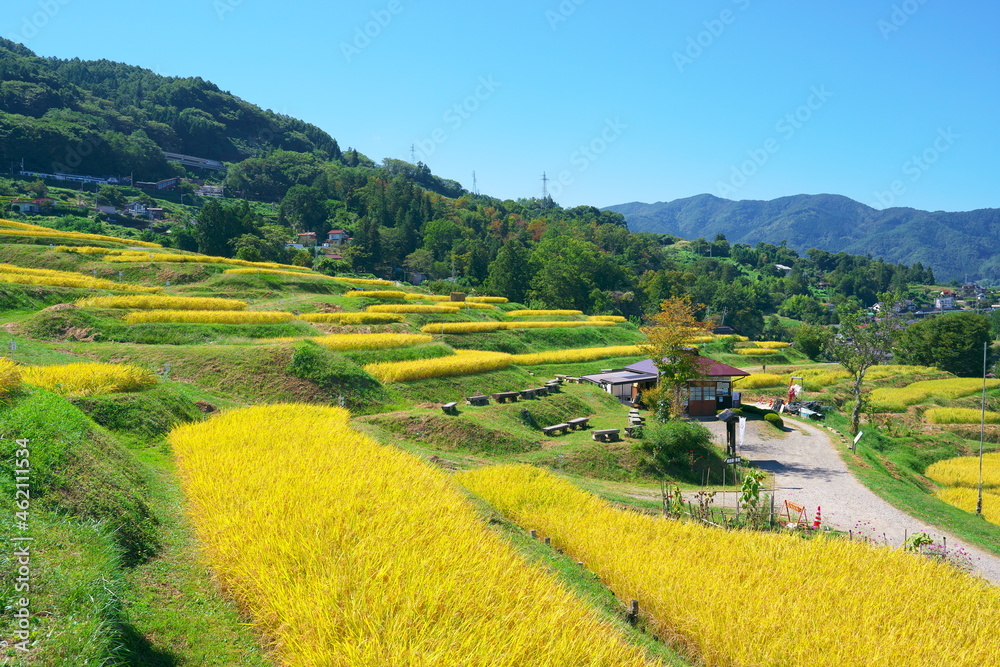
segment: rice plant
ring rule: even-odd
[[[468,375],[502,369],[511,366],[513,357],[507,353],[464,350],[456,350],[456,355],[452,356],[401,362],[385,362],[366,365],[364,369],[382,383],[401,382],[441,377]]]
[[[405,318],[401,315],[389,313],[347,312],[339,312],[335,313],[309,313],[300,315],[298,319],[309,322],[346,325],[385,324],[403,322]]]
[[[402,304],[398,305],[388,304],[380,304],[368,306],[365,312],[374,313],[453,313],[457,313],[459,309],[450,305],[446,305],[444,303],[435,305],[413,304]]]
[[[935,396],[939,396],[949,399],[954,399],[973,394],[983,389],[983,380],[975,378],[950,378],[946,379],[919,381],[900,388],[877,388],[872,391],[869,398],[869,402],[874,409],[886,411],[904,411],[907,406],[916,404]],[[1000,379],[990,379],[986,381],[987,387],[995,387],[1000,385]]]
[[[6,397],[19,386],[21,379],[21,367],[17,364],[10,360],[5,358],[0,358],[0,398]]]
[[[234,410],[205,422],[178,427],[169,435],[192,522],[214,574],[260,634],[272,644],[276,664],[334,667],[428,666],[521,667],[525,665],[638,667],[646,664],[640,650],[625,644],[620,636],[542,568],[529,564],[486,524],[445,474],[410,454],[378,443],[352,428],[345,409],[310,405],[271,405]]]
[[[346,292],[342,295],[346,297],[351,297],[381,299],[406,299],[407,293],[401,291],[381,290],[355,290]]]
[[[586,318],[590,321],[603,321],[619,323],[626,322],[628,319],[622,316],[606,315],[593,315]]]
[[[80,307],[106,308],[113,309],[131,309],[154,310],[166,309],[177,310],[229,310],[238,311],[247,309],[247,303],[243,301],[232,299],[204,297],[165,296],[155,295],[131,295],[123,296],[88,297],[77,301],[76,305]]]
[[[643,354],[642,349],[636,345],[629,345],[625,346],[611,346],[592,348],[584,348],[561,350],[555,350],[536,353],[513,355],[512,360],[515,365],[531,365],[561,363],[575,363],[615,357],[638,356]]]
[[[433,341],[433,337],[428,335],[387,333],[370,333],[368,334],[335,334],[311,339],[322,346],[336,351],[357,350],[371,350],[404,347],[408,347]]]
[[[65,396],[74,397],[96,396],[112,393],[141,391],[156,384],[158,378],[150,371],[134,365],[99,363],[72,363],[63,365],[47,366],[27,366],[22,368],[21,377],[25,383],[45,388]]]
[[[808,540],[787,534],[721,530],[618,509],[546,471],[529,466],[494,466],[457,474],[456,480],[526,529],[535,529],[574,559],[586,563],[621,600],[637,599],[651,631],[689,647],[701,665],[737,665],[922,667],[944,661],[951,667],[1000,666],[996,638],[1000,633],[1000,589],[944,563],[899,550],[820,535]]]
[[[562,315],[566,316],[579,315],[583,315],[583,311],[577,310],[561,310],[557,309],[549,310],[536,310],[526,309],[524,310],[515,310],[506,312],[505,314],[512,317],[525,316],[549,316]]]
[[[468,296],[466,298],[466,302],[499,304],[508,303],[508,299],[504,297],[492,296]]]
[[[124,317],[124,321],[128,324],[161,323],[194,323],[217,324],[272,324],[289,322],[295,317],[291,312],[271,311],[211,311],[181,310],[153,310],[131,312]]]

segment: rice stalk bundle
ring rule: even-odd
[[[530,365],[564,363],[575,363],[615,357],[639,356],[643,354],[642,349],[636,345],[629,345],[625,346],[612,346],[592,348],[583,348],[563,350],[555,350],[536,353],[513,355],[513,361],[514,365]]]
[[[169,435],[191,520],[212,570],[260,634],[272,640],[276,664],[345,667],[431,666],[518,667],[526,665],[577,665],[631,667],[646,665],[641,649],[625,645],[619,634],[542,568],[530,564],[479,518],[470,503],[443,472],[396,448],[381,445],[351,427],[349,413],[340,408],[311,405],[271,405],[234,410],[201,423],[178,427]]]
[[[64,365],[23,367],[21,377],[25,383],[45,388],[64,396],[73,397],[95,396],[123,392],[136,392],[149,388],[157,383],[157,378],[152,372],[134,365],[99,363],[73,363]]]
[[[504,297],[494,296],[468,296],[466,298],[466,302],[499,304],[508,303],[508,299]]]
[[[621,600],[637,599],[650,631],[690,647],[701,665],[738,665],[922,667],[939,662],[944,655],[949,666],[974,667],[1000,665],[996,642],[1000,629],[1000,589],[939,561],[895,549],[819,535],[809,540],[786,534],[722,530],[619,509],[544,470],[525,465],[487,467],[457,474],[456,480],[526,530],[533,529],[574,560],[585,562]]]
[[[432,342],[434,337],[428,335],[387,333],[371,333],[369,334],[334,334],[311,339],[320,345],[329,349],[338,351],[357,350],[371,350],[406,347]]]
[[[456,350],[456,355],[436,358],[397,362],[385,362],[370,364],[364,367],[367,372],[383,383],[402,382],[440,377],[469,375],[503,369],[512,364],[512,355],[506,353],[465,350]]]
[[[515,310],[506,312],[506,315],[513,317],[524,316],[554,316],[558,315],[562,316],[583,315],[583,311],[577,310],[561,310],[557,309],[551,310],[536,310],[527,309],[523,310]]]
[[[271,311],[208,311],[186,310],[153,310],[131,312],[124,317],[124,321],[128,324],[161,323],[192,323],[215,324],[269,324],[286,323],[295,318],[291,312]]]
[[[384,324],[404,322],[405,318],[401,315],[388,313],[345,312],[337,313],[309,313],[300,315],[298,319],[309,322],[330,324],[351,325]]]
[[[195,297],[152,295],[130,295],[126,296],[113,296],[91,297],[78,300],[75,305],[83,307],[121,309],[156,310],[213,310],[217,311],[226,310],[238,311],[247,309],[247,303],[241,300],[207,297]]]
[[[362,290],[354,290],[343,293],[345,297],[351,297],[381,299],[406,299],[407,293],[401,291],[383,290],[372,290],[368,291]]]
[[[388,304],[380,304],[368,306],[365,312],[374,313],[448,313],[454,314],[460,309],[442,303],[437,305],[411,304],[402,304],[398,305]]]

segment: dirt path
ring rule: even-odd
[[[898,547],[904,541],[904,533],[925,532],[939,545],[946,536],[948,551],[962,550],[966,553],[974,571],[995,584],[1000,584],[1000,558],[967,544],[945,532],[915,519],[897,509],[873,493],[853,476],[825,430],[814,425],[787,418],[785,422],[788,431],[780,432],[762,421],[748,421],[742,456],[774,475],[776,488],[775,496],[777,508],[786,500],[805,506],[808,518],[813,519],[818,507],[822,509],[823,525]],[[705,422],[717,437],[723,435],[723,425],[719,422]],[[726,505],[735,503],[736,493],[726,493]]]

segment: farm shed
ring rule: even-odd
[[[733,384],[741,378],[751,374],[707,357],[700,357],[704,378],[687,382],[686,397],[687,408],[689,416],[714,416],[719,410],[740,407],[740,392],[733,391]],[[647,359],[621,369],[612,369],[595,375],[583,376],[581,379],[597,384],[623,402],[631,403],[635,401],[637,393],[656,385],[659,376],[658,371],[652,359]]]

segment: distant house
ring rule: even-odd
[[[151,208],[147,208],[146,211],[147,218],[151,220],[165,220],[165,213],[164,209],[160,208],[153,207]]]
[[[741,403],[741,393],[733,390],[733,384],[739,379],[750,375],[750,373],[706,357],[699,357],[704,377],[687,383],[685,404],[689,417],[714,416],[719,410],[738,407]],[[611,369],[598,374],[582,376],[582,379],[600,386],[623,402],[633,403],[641,392],[656,386],[659,379],[659,372],[652,359],[647,359],[621,369]]]
[[[317,241],[315,232],[298,233],[296,242],[304,246],[315,246]]]
[[[196,192],[197,195],[208,197],[224,197],[224,190],[223,186],[209,185],[201,185]]]
[[[773,265],[780,271],[784,272],[786,278],[790,275],[792,271],[792,267],[780,264]]]
[[[712,328],[712,334],[722,336],[729,335],[733,335],[737,333],[732,327],[727,326],[723,325]]]
[[[38,214],[45,213],[51,210],[55,203],[55,199],[45,198],[28,199],[24,198],[16,198],[11,201],[11,211],[26,214]]]
[[[349,242],[350,238],[344,230],[335,229],[328,232],[327,244],[339,246]]]
[[[934,303],[935,309],[940,310],[950,310],[955,308],[955,301],[953,296],[944,296],[935,298]]]
[[[114,206],[98,205],[97,208],[97,213],[105,215],[116,215],[118,212]]]

